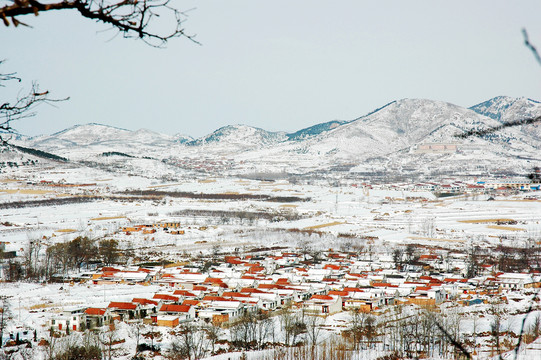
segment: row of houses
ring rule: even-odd
[[[466,183],[459,181],[455,181],[447,183],[436,183],[434,182],[418,183],[413,186],[413,190],[418,191],[443,192],[448,193],[473,193],[486,192],[498,190],[510,190],[510,189],[526,191],[536,191],[541,189],[541,184],[525,178],[523,179],[504,179],[494,180],[478,181],[474,183]]]
[[[184,230],[180,229],[182,223],[178,222],[163,222],[155,224],[141,224],[130,226],[121,227],[121,231],[127,235],[139,232],[143,234],[152,234],[156,233],[157,229],[160,229],[167,232],[177,235],[181,235],[186,234]]]
[[[541,287],[541,277],[537,274],[493,273],[494,269],[487,267],[483,276],[467,279],[457,274],[436,270],[443,261],[440,256],[433,254],[420,255],[419,259],[425,266],[417,265],[398,271],[382,255],[375,262],[356,255],[327,252],[321,262],[316,264],[310,261],[302,254],[285,252],[265,257],[247,256],[243,257],[227,256],[203,274],[194,263],[176,267],[122,268],[105,267],[93,273],[84,274],[74,280],[95,284],[160,284],[164,290],[144,298],[134,298],[131,302],[113,301],[103,308],[85,307],[66,310],[60,315],[52,319],[49,325],[53,330],[61,331],[66,329],[78,331],[82,329],[103,326],[116,319],[123,321],[141,320],[159,326],[175,326],[183,322],[197,319],[218,324],[233,321],[247,312],[259,311],[268,312],[289,305],[323,316],[353,309],[365,312],[378,312],[386,307],[401,304],[438,305],[446,301],[456,301],[465,307],[510,292],[519,294],[535,287]]]

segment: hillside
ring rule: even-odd
[[[303,173],[336,169],[351,169],[365,173],[389,170],[429,173],[446,172],[458,169],[465,171],[526,171],[537,158],[537,152],[541,145],[541,126],[537,124],[509,127],[488,135],[463,139],[457,136],[471,130],[482,130],[497,126],[504,122],[541,115],[541,104],[533,100],[521,98],[498,97],[473,106],[469,109],[445,102],[422,99],[405,99],[394,101],[352,121],[332,121],[315,125],[292,133],[272,132],[245,125],[228,125],[196,140],[186,135],[166,135],[143,129],[132,131],[99,124],[78,125],[52,135],[18,140],[21,146],[37,149],[74,160],[94,161],[140,172],[142,166],[149,167],[148,161],[141,163],[140,158],[163,160],[176,166],[166,171],[163,164],[152,166],[172,174],[176,172],[180,163],[200,161],[203,171],[214,171],[205,165],[215,159],[227,160],[230,173],[243,173],[247,171]],[[122,155],[105,159],[101,154]],[[199,168],[189,163],[186,168]]]

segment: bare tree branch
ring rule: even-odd
[[[57,2],[45,0],[9,0],[12,4],[0,8],[0,17],[6,26],[13,25],[27,25],[18,20],[18,17],[31,14],[38,15],[42,12],[56,10],[76,10],[84,17],[107,24],[121,33],[126,37],[133,37],[141,39],[151,46],[162,47],[170,38],[184,37],[198,44],[193,35],[186,34],[182,24],[187,17],[186,13],[170,6],[170,0],[64,0]],[[156,28],[155,20],[161,16],[174,18],[173,25],[169,30],[165,31]]]
[[[455,349],[461,353],[467,359],[472,359],[472,356],[459,341],[446,330],[439,321],[432,316],[428,315],[427,314],[428,317],[436,326],[442,333],[448,342],[455,347]]]
[[[12,102],[8,102],[0,103],[0,145],[6,144],[5,134],[11,134],[16,132],[12,126],[12,122],[18,120],[31,117],[35,115],[34,108],[41,103],[51,103],[68,100],[70,98],[60,99],[50,99],[48,91],[40,91],[39,86],[35,83],[33,83],[29,92],[25,95],[19,96]],[[4,83],[7,81],[13,80],[21,82],[21,79],[15,76],[15,73],[8,73],[6,74],[0,74],[0,86],[4,87]],[[0,65],[4,62],[0,61]]]
[[[465,132],[461,134],[456,134],[455,137],[460,138],[467,138],[472,136],[476,136],[481,137],[498,131],[508,127],[512,127],[522,125],[526,125],[536,123],[541,121],[541,116],[537,117],[512,121],[510,121],[497,126],[481,130],[470,130]]]
[[[523,28],[522,31],[524,39],[524,42],[525,46],[529,48],[532,52],[538,63],[541,64],[541,57],[536,48],[533,44],[530,43],[528,36],[528,34],[525,28]]]
[[[526,125],[541,122],[541,117],[535,117],[537,118],[532,118],[513,121],[507,122],[497,126],[482,130],[470,130],[461,134],[456,134],[455,137],[460,138],[467,138],[472,136],[476,136],[481,137],[498,131],[508,127],[512,127],[522,125]],[[524,41],[525,46],[529,48],[532,52],[537,61],[541,64],[541,57],[536,48],[529,40],[527,31],[524,27],[522,30]]]

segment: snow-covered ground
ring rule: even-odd
[[[72,240],[78,236],[87,236],[95,240],[113,238],[123,246],[135,249],[135,257],[145,261],[167,260],[173,262],[185,259],[187,255],[212,253],[217,248],[224,253],[274,246],[295,249],[307,243],[313,248],[322,250],[347,248],[357,241],[371,249],[377,257],[389,257],[393,249],[408,244],[417,244],[464,253],[474,245],[489,249],[498,245],[521,246],[541,235],[541,200],[538,192],[501,192],[490,194],[479,193],[438,198],[430,191],[415,191],[412,183],[362,185],[363,181],[324,179],[305,181],[265,181],[225,176],[215,173],[208,176],[184,177],[174,172],[174,179],[162,177],[171,171],[164,163],[139,158],[139,170],[148,164],[148,173],[128,174],[69,164],[45,164],[9,168],[0,174],[0,242],[5,243],[5,250],[23,257],[30,241],[38,240],[42,245],[39,256],[44,256],[47,246]],[[106,307],[114,294],[114,301],[128,301],[135,297],[147,298],[164,289],[157,285],[139,285],[41,284],[20,282],[16,283],[0,283],[0,295],[9,296],[13,320],[6,332],[14,333],[21,329],[38,329],[38,337],[48,338],[47,323],[53,316],[72,306]],[[468,317],[460,324],[465,335],[474,332],[485,333],[490,330],[487,304],[468,307]],[[531,301],[528,296],[511,301],[506,311],[505,327],[517,333]],[[174,235],[160,230],[151,234],[121,232],[122,227],[163,222],[180,222],[184,235]],[[136,342],[132,327],[120,322],[116,337],[127,340],[116,348],[118,359],[133,356]],[[536,359],[541,350],[539,339],[520,350],[519,359]],[[346,321],[343,314],[326,318],[325,336],[329,336]],[[172,336],[167,330],[160,330],[162,346],[168,347]],[[240,358],[241,353],[230,353],[212,357],[216,359]],[[257,359],[270,353],[247,353],[248,359]],[[372,358],[374,353],[368,350],[358,354],[358,358]],[[145,191],[171,192],[153,197],[145,195]],[[513,220],[511,225],[497,225],[497,219]],[[530,326],[538,311],[529,314],[526,325]],[[225,195],[251,195],[241,199],[229,198]],[[61,200],[72,198],[82,201],[65,203]],[[175,196],[181,193],[202,196]],[[479,358],[489,358],[485,351]],[[298,198],[289,202],[288,197]]]

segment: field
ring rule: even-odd
[[[497,196],[486,194],[452,196],[438,199],[431,192],[415,191],[411,188],[391,189],[386,185],[373,184],[369,190],[346,181],[331,187],[327,181],[295,184],[282,180],[270,183],[254,180],[220,177],[166,182],[135,176],[114,176],[94,170],[90,173],[77,168],[26,174],[22,171],[7,175],[0,183],[2,198],[0,238],[6,252],[14,252],[23,260],[28,254],[29,245],[38,242],[37,257],[44,259],[47,247],[68,243],[79,237],[97,241],[115,239],[123,252],[131,253],[118,266],[134,269],[135,264],[160,264],[164,271],[202,263],[230,254],[279,255],[286,251],[311,254],[339,252],[347,253],[361,262],[374,259],[388,267],[397,249],[406,253],[412,247],[419,254],[452,254],[453,273],[444,276],[463,276],[468,269],[464,260],[473,249],[514,248],[524,247],[541,234],[541,202],[523,200],[528,194],[518,192]],[[148,298],[169,289],[157,284],[133,285],[128,283],[92,285],[88,282],[69,281],[69,277],[62,283],[0,283],[1,291],[12,299],[13,324],[25,328],[37,329],[39,337],[47,338],[47,324],[66,309],[78,306],[106,307],[110,301],[129,301],[136,297]],[[487,305],[478,304],[467,309],[479,318],[475,325],[465,317],[461,326],[465,334],[479,333],[481,358],[488,358],[490,325]],[[327,317],[319,325],[322,341],[335,341],[352,320],[346,311]],[[527,296],[517,295],[508,308],[506,328],[516,334],[530,304]],[[126,339],[126,343],[117,349],[118,358],[127,358],[135,344],[132,326],[122,322],[118,327],[118,336]],[[61,178],[72,184],[94,184],[78,187],[44,187],[42,180],[53,183]],[[170,332],[162,329],[160,343],[167,347],[172,338]],[[182,232],[164,231],[160,224],[177,224]],[[249,359],[263,359],[271,352],[249,352]],[[536,357],[535,343],[531,343],[523,359]],[[242,353],[232,352],[214,359],[239,358]],[[393,313],[391,308],[375,313],[382,319]],[[371,358],[376,348],[360,354],[358,358]],[[88,265],[70,276],[94,269]],[[276,336],[284,336],[276,322]],[[443,311],[452,312],[453,306],[447,304]],[[145,231],[142,226],[153,227],[154,231]],[[419,316],[415,311],[408,316]]]

